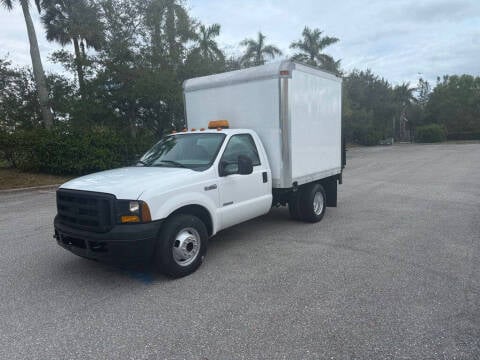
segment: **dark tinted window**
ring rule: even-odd
[[[222,157],[222,161],[225,161],[230,163],[238,161],[238,155],[243,155],[247,156],[252,160],[253,166],[261,165],[259,158],[257,149],[253,139],[250,134],[241,134],[232,136],[229,141]]]

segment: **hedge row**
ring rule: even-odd
[[[465,132],[461,133],[448,133],[447,136],[447,140],[480,140],[480,132]]]
[[[378,145],[383,138],[383,133],[379,132],[374,128],[370,126],[368,127],[364,127],[357,125],[355,125],[346,131],[345,130],[345,135],[348,141],[358,144],[368,146],[373,146]]]
[[[416,142],[425,143],[441,142],[446,140],[446,136],[445,131],[443,127],[437,124],[429,124],[431,125],[420,126],[416,128],[415,138]]]
[[[153,144],[151,139],[138,139],[134,141],[110,131],[100,131],[85,133],[72,132],[65,130],[48,131],[44,130],[35,130],[33,131],[18,131],[12,134],[0,133],[0,155],[13,166],[21,170],[63,175],[79,175],[124,166],[132,163]]]

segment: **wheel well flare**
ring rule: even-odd
[[[174,211],[170,216],[177,214],[189,214],[198,217],[205,225],[207,229],[209,237],[213,234],[213,224],[211,216],[208,210],[202,206],[198,205],[188,205],[180,208]]]

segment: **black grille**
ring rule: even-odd
[[[106,232],[111,229],[114,221],[112,220],[114,201],[115,197],[110,194],[82,191],[59,189],[57,192],[57,208],[59,221],[69,226],[85,230],[97,232]]]

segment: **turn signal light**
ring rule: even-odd
[[[229,128],[229,124],[228,120],[216,120],[214,121],[210,121],[208,124],[208,128],[211,129],[216,129],[220,128],[227,129]]]
[[[141,208],[142,222],[150,222],[151,220],[151,214],[148,206],[146,202],[141,202]]]
[[[140,220],[139,216],[135,215],[124,215],[126,216],[121,216],[121,222],[124,223],[140,222]]]

